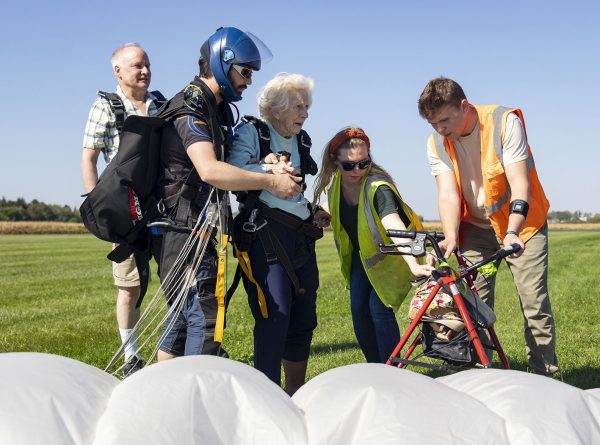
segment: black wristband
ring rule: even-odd
[[[527,217],[528,212],[529,208],[529,205],[527,201],[519,199],[514,199],[510,204],[509,208],[510,214],[520,214],[524,216],[525,217]]]
[[[512,230],[508,230],[507,232],[506,230],[505,237],[510,234],[512,234],[518,237],[519,235],[520,234],[516,231]]]

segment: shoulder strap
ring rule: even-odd
[[[153,101],[157,109],[158,109],[167,102],[167,100],[165,96],[159,91],[155,90],[150,92],[155,98],[154,101]]]
[[[298,147],[300,156],[301,166],[302,175],[304,176],[308,174],[313,176],[317,174],[318,170],[318,166],[310,154],[310,151],[312,144],[311,138],[305,130],[301,130],[297,137]]]
[[[125,108],[123,103],[120,97],[115,93],[110,93],[102,91],[98,91],[98,96],[108,101],[109,106],[115,117],[115,124],[119,135],[122,133],[124,121],[125,121]]]
[[[250,115],[246,115],[242,117],[242,121],[252,124],[256,129],[258,136],[260,151],[260,158],[264,159],[267,155],[272,153],[270,145],[270,131],[268,125],[262,120]]]

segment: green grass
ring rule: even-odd
[[[105,258],[111,246],[88,235],[0,235],[0,352],[17,351],[36,351],[63,355],[103,368],[120,345],[114,313],[116,290],[112,284],[111,265]],[[600,240],[600,232],[550,232],[550,288],[558,335],[557,350],[564,382],[583,388],[600,388],[600,331],[597,320],[600,285],[595,281]],[[349,295],[342,282],[338,260],[330,232],[317,245],[320,273],[318,305],[319,326],[315,332],[309,366],[309,379],[334,367],[365,361],[353,335],[349,307]],[[496,310],[498,319],[495,328],[514,369],[526,370],[526,362],[522,319],[517,295],[508,269],[504,265],[500,268],[496,293]],[[252,331],[253,321],[241,285],[230,306],[224,345],[232,357],[248,364],[252,364]],[[397,315],[402,329],[406,328],[407,299]],[[151,284],[147,298],[154,294],[158,283],[156,279]],[[230,273],[235,264],[232,260]]]

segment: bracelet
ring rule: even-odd
[[[509,231],[506,231],[505,237],[510,234],[514,235],[518,237],[519,235],[520,234],[516,231],[512,230],[507,230]]]

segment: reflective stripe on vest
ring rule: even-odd
[[[497,235],[502,238],[508,225],[508,207],[511,197],[511,190],[505,175],[503,164],[502,136],[505,130],[506,120],[509,113],[515,113],[521,122],[528,147],[528,156],[526,160],[527,171],[529,178],[530,200],[530,211],[521,232],[521,238],[526,241],[545,224],[549,204],[538,179],[533,157],[527,139],[525,124],[521,110],[494,105],[484,106],[473,106],[478,114],[481,131],[481,152],[482,174],[484,183],[485,201],[484,209]],[[455,153],[453,142],[434,131],[431,138],[433,144],[431,148],[435,150],[437,155],[444,163],[453,165],[458,187],[462,202],[461,221],[466,215],[466,208],[462,194],[462,186]],[[492,173],[487,170],[499,165]],[[489,133],[491,126],[493,133]],[[496,178],[494,182],[490,180]]]
[[[371,205],[369,201],[369,193],[363,192],[363,207],[365,211],[365,215],[370,234],[374,244],[377,246],[384,243],[383,238],[375,221]],[[367,268],[372,268],[386,256],[377,249],[375,254],[369,257],[364,257],[364,262]],[[368,190],[375,181],[381,181],[388,182],[387,178],[380,176],[368,175],[364,185],[364,190]]]
[[[362,179],[358,208],[357,220],[359,253],[365,272],[371,284],[382,302],[396,311],[411,288],[409,281],[413,276],[402,256],[386,255],[379,252],[379,243],[390,243],[391,239],[385,235],[385,230],[378,216],[374,211],[374,199],[376,190],[383,185],[388,186],[393,192],[402,210],[411,221],[409,230],[415,227],[422,228],[417,214],[405,204],[394,186],[387,177],[373,174]],[[341,270],[348,287],[350,280],[353,246],[340,220],[341,178],[338,172],[327,192],[327,196],[331,215],[331,223],[334,233],[334,238],[341,264]]]

